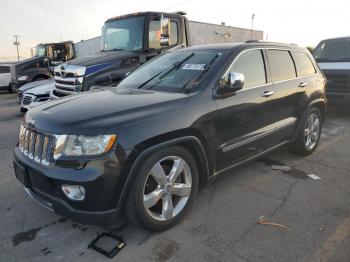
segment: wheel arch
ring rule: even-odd
[[[188,133],[188,134],[175,137],[167,140],[163,140],[162,137],[157,137],[150,139],[139,145],[136,148],[137,155],[134,160],[129,171],[120,195],[117,205],[117,209],[122,209],[124,206],[132,184],[137,174],[138,169],[146,157],[156,151],[167,147],[174,146],[182,146],[188,150],[194,157],[198,167],[199,180],[200,184],[205,184],[209,178],[213,168],[213,160],[209,157],[208,150],[205,145],[204,140],[197,135]]]
[[[326,102],[325,100],[320,98],[321,99],[316,99],[310,102],[307,106],[303,112],[300,117],[299,123],[295,131],[295,134],[292,140],[294,141],[296,139],[297,135],[303,127],[302,125],[303,121],[307,116],[307,112],[313,107],[315,107],[319,110],[321,114],[322,122],[324,121],[326,112]]]

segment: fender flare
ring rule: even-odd
[[[201,161],[205,166],[204,171],[205,169],[205,174],[201,174],[207,179],[209,176],[209,167],[206,153],[204,148],[202,144],[198,138],[194,136],[184,136],[157,144],[147,148],[140,153],[136,158],[134,162],[131,167],[121,193],[118,200],[116,210],[123,208],[128,196],[130,187],[133,181],[137,174],[137,170],[140,165],[145,158],[150,154],[156,151],[164,148],[169,146],[178,145],[182,143],[191,142],[195,144],[199,150],[200,154]]]
[[[300,120],[299,118],[298,124],[296,130],[292,139],[292,141],[296,141],[295,140],[300,131],[302,127],[303,120],[305,119],[306,115],[310,108],[314,106],[315,104],[322,103],[324,107],[324,112],[321,112],[322,116],[322,121],[324,121],[325,115],[326,106],[326,102],[325,99],[321,98],[320,98],[312,101],[307,105],[305,109],[301,115]]]

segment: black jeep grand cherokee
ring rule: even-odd
[[[145,64],[122,81],[118,87],[71,96],[44,104],[28,112],[20,132],[19,142],[15,149],[14,167],[17,178],[23,183],[27,192],[42,205],[62,215],[83,223],[106,225],[117,225],[125,213],[128,221],[136,222],[152,230],[165,230],[179,221],[190,207],[196,194],[199,184],[231,168],[258,157],[287,143],[293,151],[302,155],[308,155],[314,151],[318,143],[325,110],[325,79],[311,56],[305,49],[292,45],[257,42],[240,44],[221,44],[193,47],[167,53]]]

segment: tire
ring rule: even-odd
[[[322,116],[319,109],[315,107],[311,107],[308,111],[304,118],[302,119],[300,131],[298,133],[295,139],[290,146],[290,150],[294,153],[298,155],[305,156],[309,155],[315,151],[319,142],[321,134],[322,126]],[[312,129],[310,131],[310,125]]]
[[[126,211],[128,221],[135,225],[140,225],[145,228],[154,231],[163,231],[172,227],[180,221],[191,207],[195,196],[197,192],[199,179],[198,174],[198,170],[196,162],[192,156],[184,147],[177,146],[162,149],[148,156],[139,167],[127,200]],[[176,170],[176,166],[180,172],[169,172]],[[173,206],[173,209],[168,207]]]
[[[11,85],[9,85],[8,90],[10,93],[16,93],[17,91],[18,90]]]

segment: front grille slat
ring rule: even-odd
[[[24,155],[28,155],[29,140],[30,134],[30,130],[27,129],[25,132],[24,147]]]
[[[49,140],[49,137],[46,136],[44,139],[44,141],[42,149],[42,162],[45,166],[46,165],[49,163],[47,157],[47,152]]]
[[[36,134],[33,130],[30,135],[30,138],[28,148],[28,157],[32,159],[34,159],[34,152],[35,146]]]
[[[56,139],[54,135],[45,134],[24,126],[21,127],[19,138],[19,148],[24,155],[38,163],[43,165],[48,166],[53,162],[53,152],[55,147]]]
[[[35,161],[40,163],[41,162],[42,150],[42,143],[43,137],[42,135],[38,133],[36,137],[35,146],[34,155],[34,159]]]

